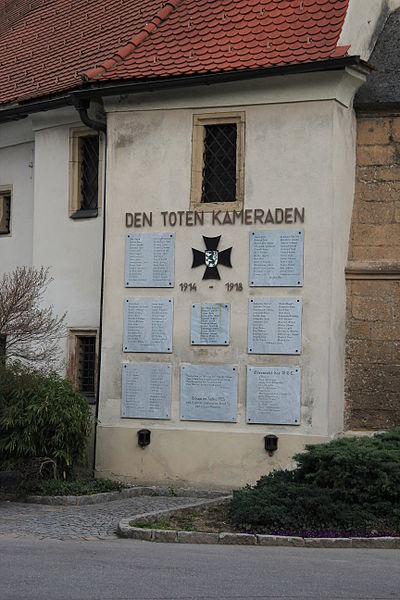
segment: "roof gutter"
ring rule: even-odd
[[[86,98],[76,98],[75,93],[71,93],[70,98],[71,98],[71,102],[79,114],[81,121],[88,127],[104,133],[106,133],[106,121],[103,112],[103,118],[99,118],[99,116],[95,114],[90,115],[89,112],[91,109],[91,104],[90,99]]]
[[[83,87],[56,97],[29,101],[0,109],[0,122],[20,119],[26,117],[30,114],[53,109],[68,105],[73,105],[83,110],[82,114],[85,119],[85,111],[89,107],[83,101],[91,98],[147,91],[164,90],[189,86],[215,84],[250,80],[258,78],[317,72],[342,70],[348,67],[355,67],[367,73],[371,70],[371,66],[357,56],[347,56],[328,60],[273,67],[202,74],[176,76],[150,79],[109,82],[85,82]]]
[[[348,56],[344,57],[314,62],[263,68],[231,71],[225,71],[214,73],[186,75],[153,79],[108,82],[102,83],[85,81],[85,87],[75,91],[76,97],[85,97],[89,95],[97,95],[106,96],[147,91],[160,90],[199,85],[210,85],[220,83],[251,80],[257,78],[326,71],[333,71],[342,70],[348,67],[356,67],[366,73],[370,72],[372,67],[358,56]]]

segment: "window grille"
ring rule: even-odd
[[[98,217],[101,200],[100,193],[102,174],[102,164],[101,160],[102,152],[102,140],[101,136],[92,130],[85,128],[72,128],[70,132],[69,180],[69,216],[73,219],[82,219]]]
[[[96,362],[96,338],[93,336],[77,336],[77,346],[76,350],[77,354],[77,377],[78,389],[90,400],[94,400],[95,396],[95,384]]]
[[[6,357],[6,345],[7,339],[6,335],[0,335],[0,364],[4,364]]]
[[[99,137],[97,136],[80,137],[81,147],[81,210],[92,210],[98,208],[98,181],[99,149]]]
[[[232,202],[236,200],[236,173],[237,151],[237,124],[219,124],[217,125],[205,125],[202,182],[202,192],[201,201],[205,203],[218,202]]]
[[[11,194],[8,192],[0,192],[0,234],[10,234],[10,225],[11,203]]]

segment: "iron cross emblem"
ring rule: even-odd
[[[232,247],[231,247],[220,252],[217,250],[221,237],[210,238],[203,236],[203,238],[206,248],[205,252],[192,248],[193,256],[192,268],[195,268],[204,264],[206,268],[202,279],[215,279],[220,280],[220,277],[218,269],[218,264],[227,267],[232,268],[231,259],[231,255]]]

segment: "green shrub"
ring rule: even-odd
[[[248,486],[234,493],[231,505],[231,518],[234,525],[248,531],[292,531],[329,530],[347,532],[353,531],[362,532],[400,530],[400,427],[391,431],[371,437],[345,438],[327,443],[306,447],[306,452],[294,456],[298,466],[292,471],[276,471],[261,478],[255,486]]]
[[[0,365],[0,462],[41,457],[49,457],[56,461],[59,473],[65,472],[70,475],[73,467],[83,463],[86,457],[88,437],[91,431],[92,419],[91,410],[86,399],[74,389],[71,383],[55,374],[44,374],[27,370],[20,365]]]

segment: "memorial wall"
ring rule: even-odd
[[[137,110],[133,105],[108,105],[109,136],[104,316],[97,458],[97,473],[140,483],[163,483],[203,487],[232,488],[254,480],[271,469],[290,465],[291,456],[306,444],[326,440],[341,429],[343,413],[344,329],[344,269],[350,221],[353,182],[346,166],[354,149],[339,121],[353,128],[353,115],[335,101],[269,105],[242,104],[246,124],[244,198],[243,206],[190,206],[193,110],[175,100],[168,109]],[[279,448],[271,457],[264,449],[264,435],[276,434]],[[139,447],[137,433],[144,429],[149,431],[148,446]]]
[[[125,299],[123,338],[124,353],[173,354],[174,298],[154,296],[154,288],[173,288],[175,284],[175,237],[173,233],[159,233],[147,232],[126,234],[125,271],[125,288],[140,288],[148,291],[149,297],[130,297]],[[235,291],[249,296],[251,287],[265,288],[266,294],[269,287],[300,287],[303,280],[303,230],[252,231],[240,233],[249,238],[249,282],[227,283],[224,296]],[[180,368],[180,419],[210,422],[237,422],[238,365],[182,364]],[[249,297],[248,312],[248,355],[301,355],[302,302],[300,298]],[[268,369],[256,368],[246,363],[247,374],[246,403],[247,423],[286,424],[296,425],[300,424],[300,365],[289,369],[279,365],[279,359],[276,367]],[[171,365],[155,362],[124,363],[122,373],[122,395],[121,416],[125,418],[160,419],[171,419]],[[231,344],[230,333],[231,307],[229,303],[193,303],[185,309],[190,311],[190,330],[183,333],[192,346],[227,346]],[[204,267],[201,283],[222,280],[219,271],[223,266],[233,270],[231,260],[232,248],[218,251],[221,236],[210,238],[202,236],[207,249],[204,253],[192,247],[192,268]],[[196,298],[198,283],[180,283],[180,289]],[[296,208],[301,226],[304,221],[304,209],[299,212]],[[127,216],[126,223],[132,222]]]

